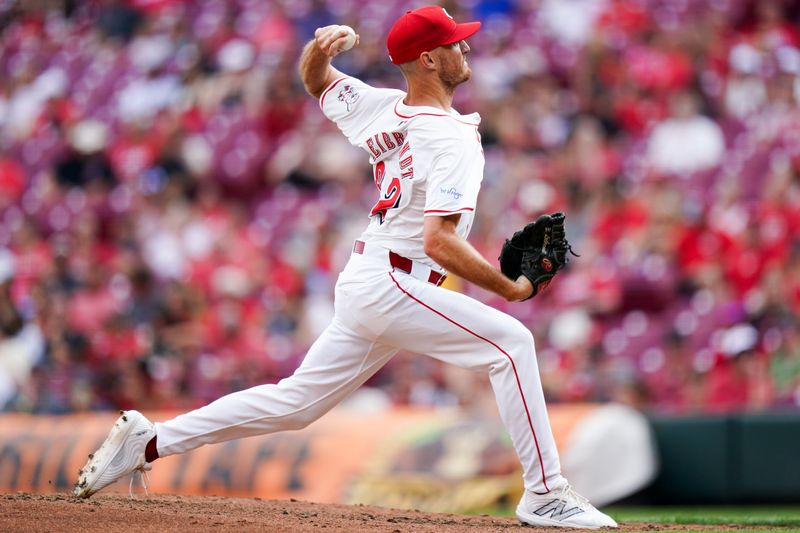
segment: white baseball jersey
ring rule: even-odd
[[[336,124],[352,144],[368,152],[379,197],[371,211],[371,221],[360,240],[379,245],[408,258],[440,269],[423,251],[423,217],[462,214],[456,230],[465,239],[471,228],[480,185],[483,178],[484,160],[478,129],[480,117],[477,113],[462,115],[453,109],[449,113],[437,108],[403,104],[406,93],[400,90],[375,88],[353,77],[343,77],[334,82],[320,97],[320,105],[325,115]]]

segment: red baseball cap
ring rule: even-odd
[[[390,30],[387,39],[387,47],[392,64],[402,64],[418,58],[421,53],[432,50],[440,46],[447,45],[466,39],[476,33],[481,26],[481,22],[456,23],[450,15],[440,6],[425,6],[412,11],[408,11],[397,20]]]

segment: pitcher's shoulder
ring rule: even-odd
[[[440,115],[421,113],[407,119],[407,129],[409,137],[423,142],[428,145],[441,147],[446,146],[463,144],[468,139],[479,138],[476,133],[478,127],[478,123],[469,122],[453,116],[445,114]]]
[[[320,107],[324,110],[333,107],[340,107],[349,112],[367,102],[381,107],[393,105],[395,99],[406,96],[404,92],[397,89],[378,87],[372,86],[357,78],[350,76],[344,76],[332,82],[323,92],[319,100]]]

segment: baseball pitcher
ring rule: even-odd
[[[456,23],[442,7],[428,6],[402,14],[388,33],[387,46],[391,62],[399,67],[407,82],[407,91],[374,88],[333,68],[330,60],[359,41],[350,28],[336,25],[318,29],[303,51],[298,70],[308,92],[318,99],[323,114],[334,122],[352,144],[363,149],[370,159],[377,194],[365,231],[353,244],[352,254],[335,287],[335,316],[293,375],[279,382],[229,394],[206,406],[155,425],[135,410],[122,413],[101,448],[91,455],[75,486],[75,495],[86,498],[134,470],[148,470],[157,458],[189,451],[205,444],[305,427],[335,406],[378,371],[399,349],[408,350],[488,374],[501,415],[522,463],[525,491],[515,513],[522,522],[535,525],[587,528],[616,527],[616,523],[575,492],[563,476],[545,405],[531,332],[517,320],[468,296],[439,287],[448,272],[512,301],[523,301],[543,290],[567,259],[562,214],[545,215],[516,234],[504,245],[500,271],[466,241],[473,220],[484,167],[478,113],[462,115],[451,106],[455,89],[470,78],[467,39],[480,29],[480,22]]]

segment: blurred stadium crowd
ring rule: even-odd
[[[0,409],[55,413],[108,408],[188,408],[235,390],[288,376],[331,316],[333,285],[375,198],[366,157],[348,145],[301,88],[295,62],[315,28],[332,23],[350,23],[361,35],[361,46],[335,60],[340,69],[375,85],[405,87],[385,53],[384,32],[407,4],[350,0],[31,0],[0,0],[0,319]],[[455,19],[481,19],[484,29],[470,41],[473,79],[456,94],[459,110],[480,112],[487,169],[472,241],[488,258],[496,257],[504,237],[543,211],[565,210],[572,244],[581,255],[545,294],[526,304],[510,304],[455,279],[450,285],[517,316],[534,331],[546,393],[551,402],[617,400],[659,413],[721,412],[800,407],[800,6],[798,2],[717,0],[462,0],[443,3]],[[400,356],[370,381],[397,404],[469,405],[488,382],[422,357]]]

